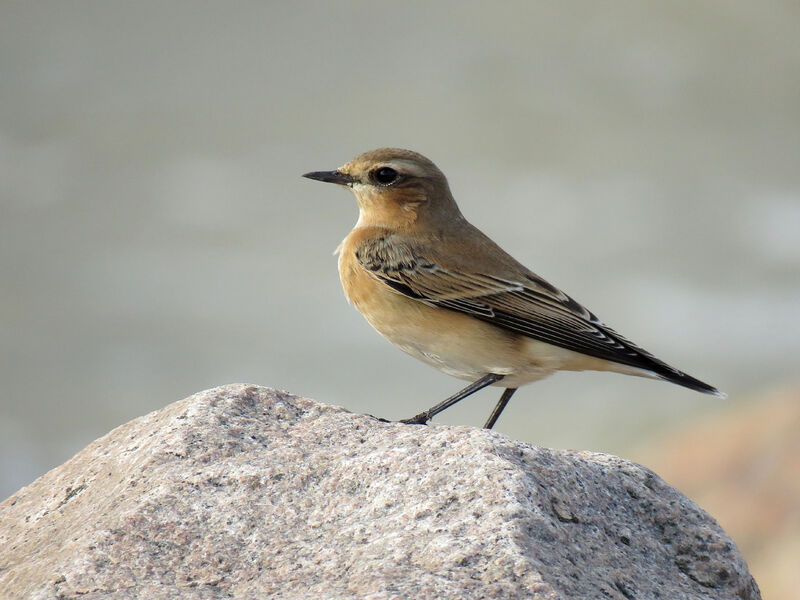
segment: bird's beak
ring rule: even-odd
[[[319,181],[338,184],[341,185],[351,185],[354,181],[352,177],[338,170],[331,171],[322,171],[310,172],[303,175],[303,177]]]

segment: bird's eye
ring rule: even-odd
[[[373,180],[378,184],[386,186],[390,185],[398,180],[399,176],[397,171],[389,167],[381,167],[371,173]]]

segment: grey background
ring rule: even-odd
[[[725,402],[659,382],[595,373],[558,375],[518,393],[497,428],[511,436],[538,444],[626,453],[655,433],[704,411],[728,411],[760,391],[798,376],[800,275],[800,8],[794,2],[585,2],[556,3],[192,2],[0,2],[0,497],[5,497],[116,425],[207,387],[239,380],[267,385],[394,419],[413,415],[463,385],[402,354],[374,333],[342,296],[332,252],[356,220],[355,203],[348,193],[299,178],[304,171],[335,168],[364,150],[389,145],[412,148],[432,158],[445,171],[465,215],[523,262],[588,306],[611,326],[674,365],[729,392]],[[443,423],[481,424],[499,392],[492,389],[464,402],[438,419]]]

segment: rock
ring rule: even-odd
[[[646,468],[609,455],[545,449],[515,442],[498,433],[464,427],[392,424],[266,388],[234,384],[203,392],[117,428],[0,504],[0,597],[13,599],[188,598],[375,599],[391,598],[614,599],[759,599],[759,591],[735,545],[712,518]]]

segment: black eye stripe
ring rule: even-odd
[[[394,169],[390,167],[381,167],[371,172],[371,177],[373,181],[380,185],[390,185],[399,179],[399,173]]]

